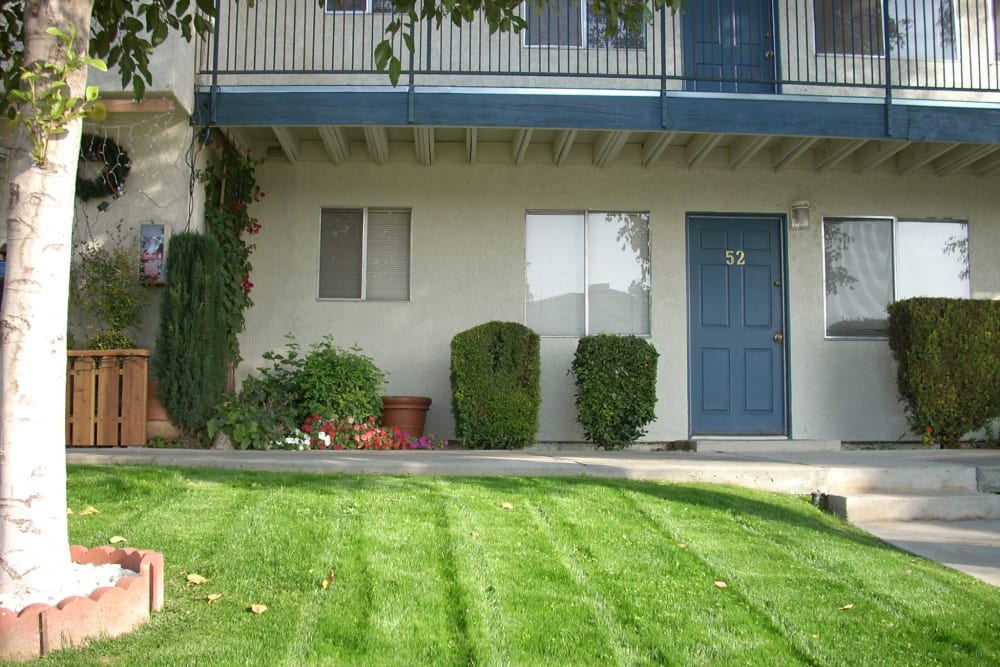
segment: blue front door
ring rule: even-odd
[[[773,14],[772,0],[698,0],[686,3],[683,15],[684,60],[687,90],[718,92],[775,93],[776,51],[776,30]]]
[[[693,214],[688,216],[689,383],[691,433],[695,435],[782,435],[787,433],[784,326],[784,295],[782,218],[775,216],[733,216]]]

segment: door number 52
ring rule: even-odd
[[[738,265],[740,266],[745,265],[745,252],[742,250],[725,250],[725,261],[727,265]]]

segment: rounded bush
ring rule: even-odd
[[[631,336],[602,334],[580,338],[570,371],[575,375],[577,418],[587,439],[604,448],[620,448],[645,435],[645,426],[655,418],[657,360],[659,355],[652,344],[645,340]]]
[[[538,334],[518,323],[493,321],[474,327],[456,335],[451,342],[451,377],[453,410],[456,422],[456,432],[468,448],[516,449],[534,443],[538,430],[541,395],[540,384],[540,343]]]

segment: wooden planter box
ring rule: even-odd
[[[68,445],[81,446],[144,446],[146,442],[146,412],[149,350],[141,349],[121,350],[68,350],[66,418],[66,439]]]

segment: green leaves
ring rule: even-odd
[[[76,36],[76,27],[70,24],[66,33],[56,27],[49,27],[46,32],[63,43],[66,55],[64,60],[34,63],[28,67],[20,67],[18,87],[9,90],[5,99],[13,107],[13,118],[27,129],[32,139],[32,155],[36,164],[43,165],[47,162],[47,149],[49,140],[64,133],[67,125],[75,120],[89,115],[99,96],[99,91],[93,86],[86,88],[83,98],[73,97],[68,79],[73,73],[91,66],[106,71],[105,63],[89,56],[83,51],[77,53],[73,47]]]
[[[652,344],[645,340],[631,336],[602,334],[580,338],[571,367],[577,390],[576,405],[578,413],[577,420],[583,428],[586,437],[600,446],[608,448],[621,448],[645,434],[645,426],[655,418],[657,353]]]

